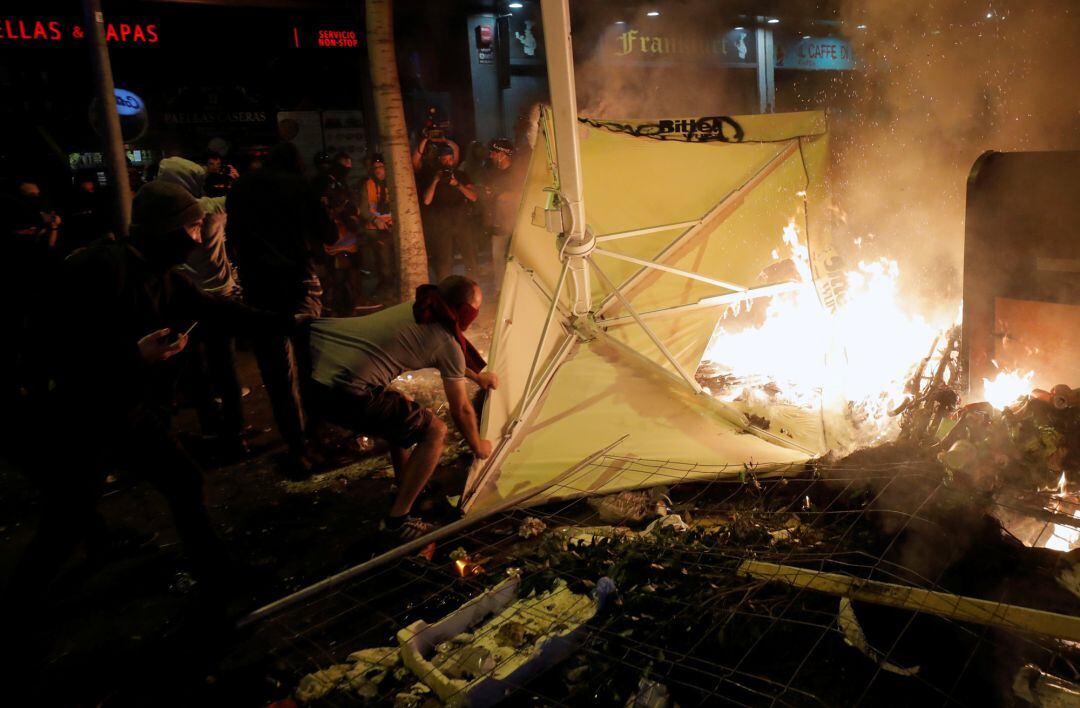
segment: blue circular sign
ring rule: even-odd
[[[118,114],[122,116],[132,116],[137,115],[144,110],[144,102],[138,95],[124,89],[116,88],[114,90]]]

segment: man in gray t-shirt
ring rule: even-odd
[[[412,540],[431,530],[431,526],[408,515],[412,505],[434,471],[442,453],[447,427],[433,412],[389,387],[394,379],[406,372],[429,367],[440,371],[451,415],[465,440],[477,457],[484,460],[491,454],[492,442],[480,438],[475,410],[469,399],[465,382],[470,379],[486,390],[498,387],[496,375],[469,370],[463,348],[456,335],[441,322],[416,322],[412,300],[382,311],[362,317],[317,320],[311,325],[312,385],[313,407],[324,419],[353,431],[388,440],[399,490],[382,527],[399,532],[402,541]],[[474,280],[452,275],[439,283],[438,293],[447,308],[466,329],[482,303],[482,292]]]

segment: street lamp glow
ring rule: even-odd
[[[733,30],[744,30],[744,27],[742,26],[737,26],[733,28],[735,29]]]
[[[523,8],[523,4],[519,2],[511,2],[513,3],[509,3],[508,7],[511,9],[519,9]]]
[[[777,24],[781,21],[777,18],[769,18],[767,21],[768,24]]]
[[[867,28],[867,25],[863,24],[859,24],[858,26],[857,24],[857,29],[859,29],[863,30]]]
[[[649,17],[656,17],[660,15],[660,11],[651,10],[653,11],[649,11],[645,14]]]

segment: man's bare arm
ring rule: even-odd
[[[485,390],[493,390],[498,388],[499,380],[496,374],[490,372],[486,373],[483,372],[479,373],[466,369],[465,375],[469,379]]]
[[[423,201],[424,205],[428,206],[432,203],[436,188],[440,178],[437,174],[426,189],[424,194]]]
[[[476,456],[484,460],[491,454],[492,446],[491,442],[480,438],[476,413],[468,397],[465,379],[444,379],[443,383],[448,402],[451,415],[459,431]]]

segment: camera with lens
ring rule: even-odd
[[[422,136],[431,141],[442,141],[446,139],[446,134],[449,128],[449,121],[440,116],[436,108],[432,107],[428,109],[428,115],[422,129]]]
[[[204,191],[206,195],[211,197],[224,196],[231,188],[233,182],[232,173],[232,166],[223,164],[219,172],[206,174],[204,181]]]
[[[454,170],[451,168],[444,168],[439,170],[439,175],[440,181],[449,182],[453,178]]]

